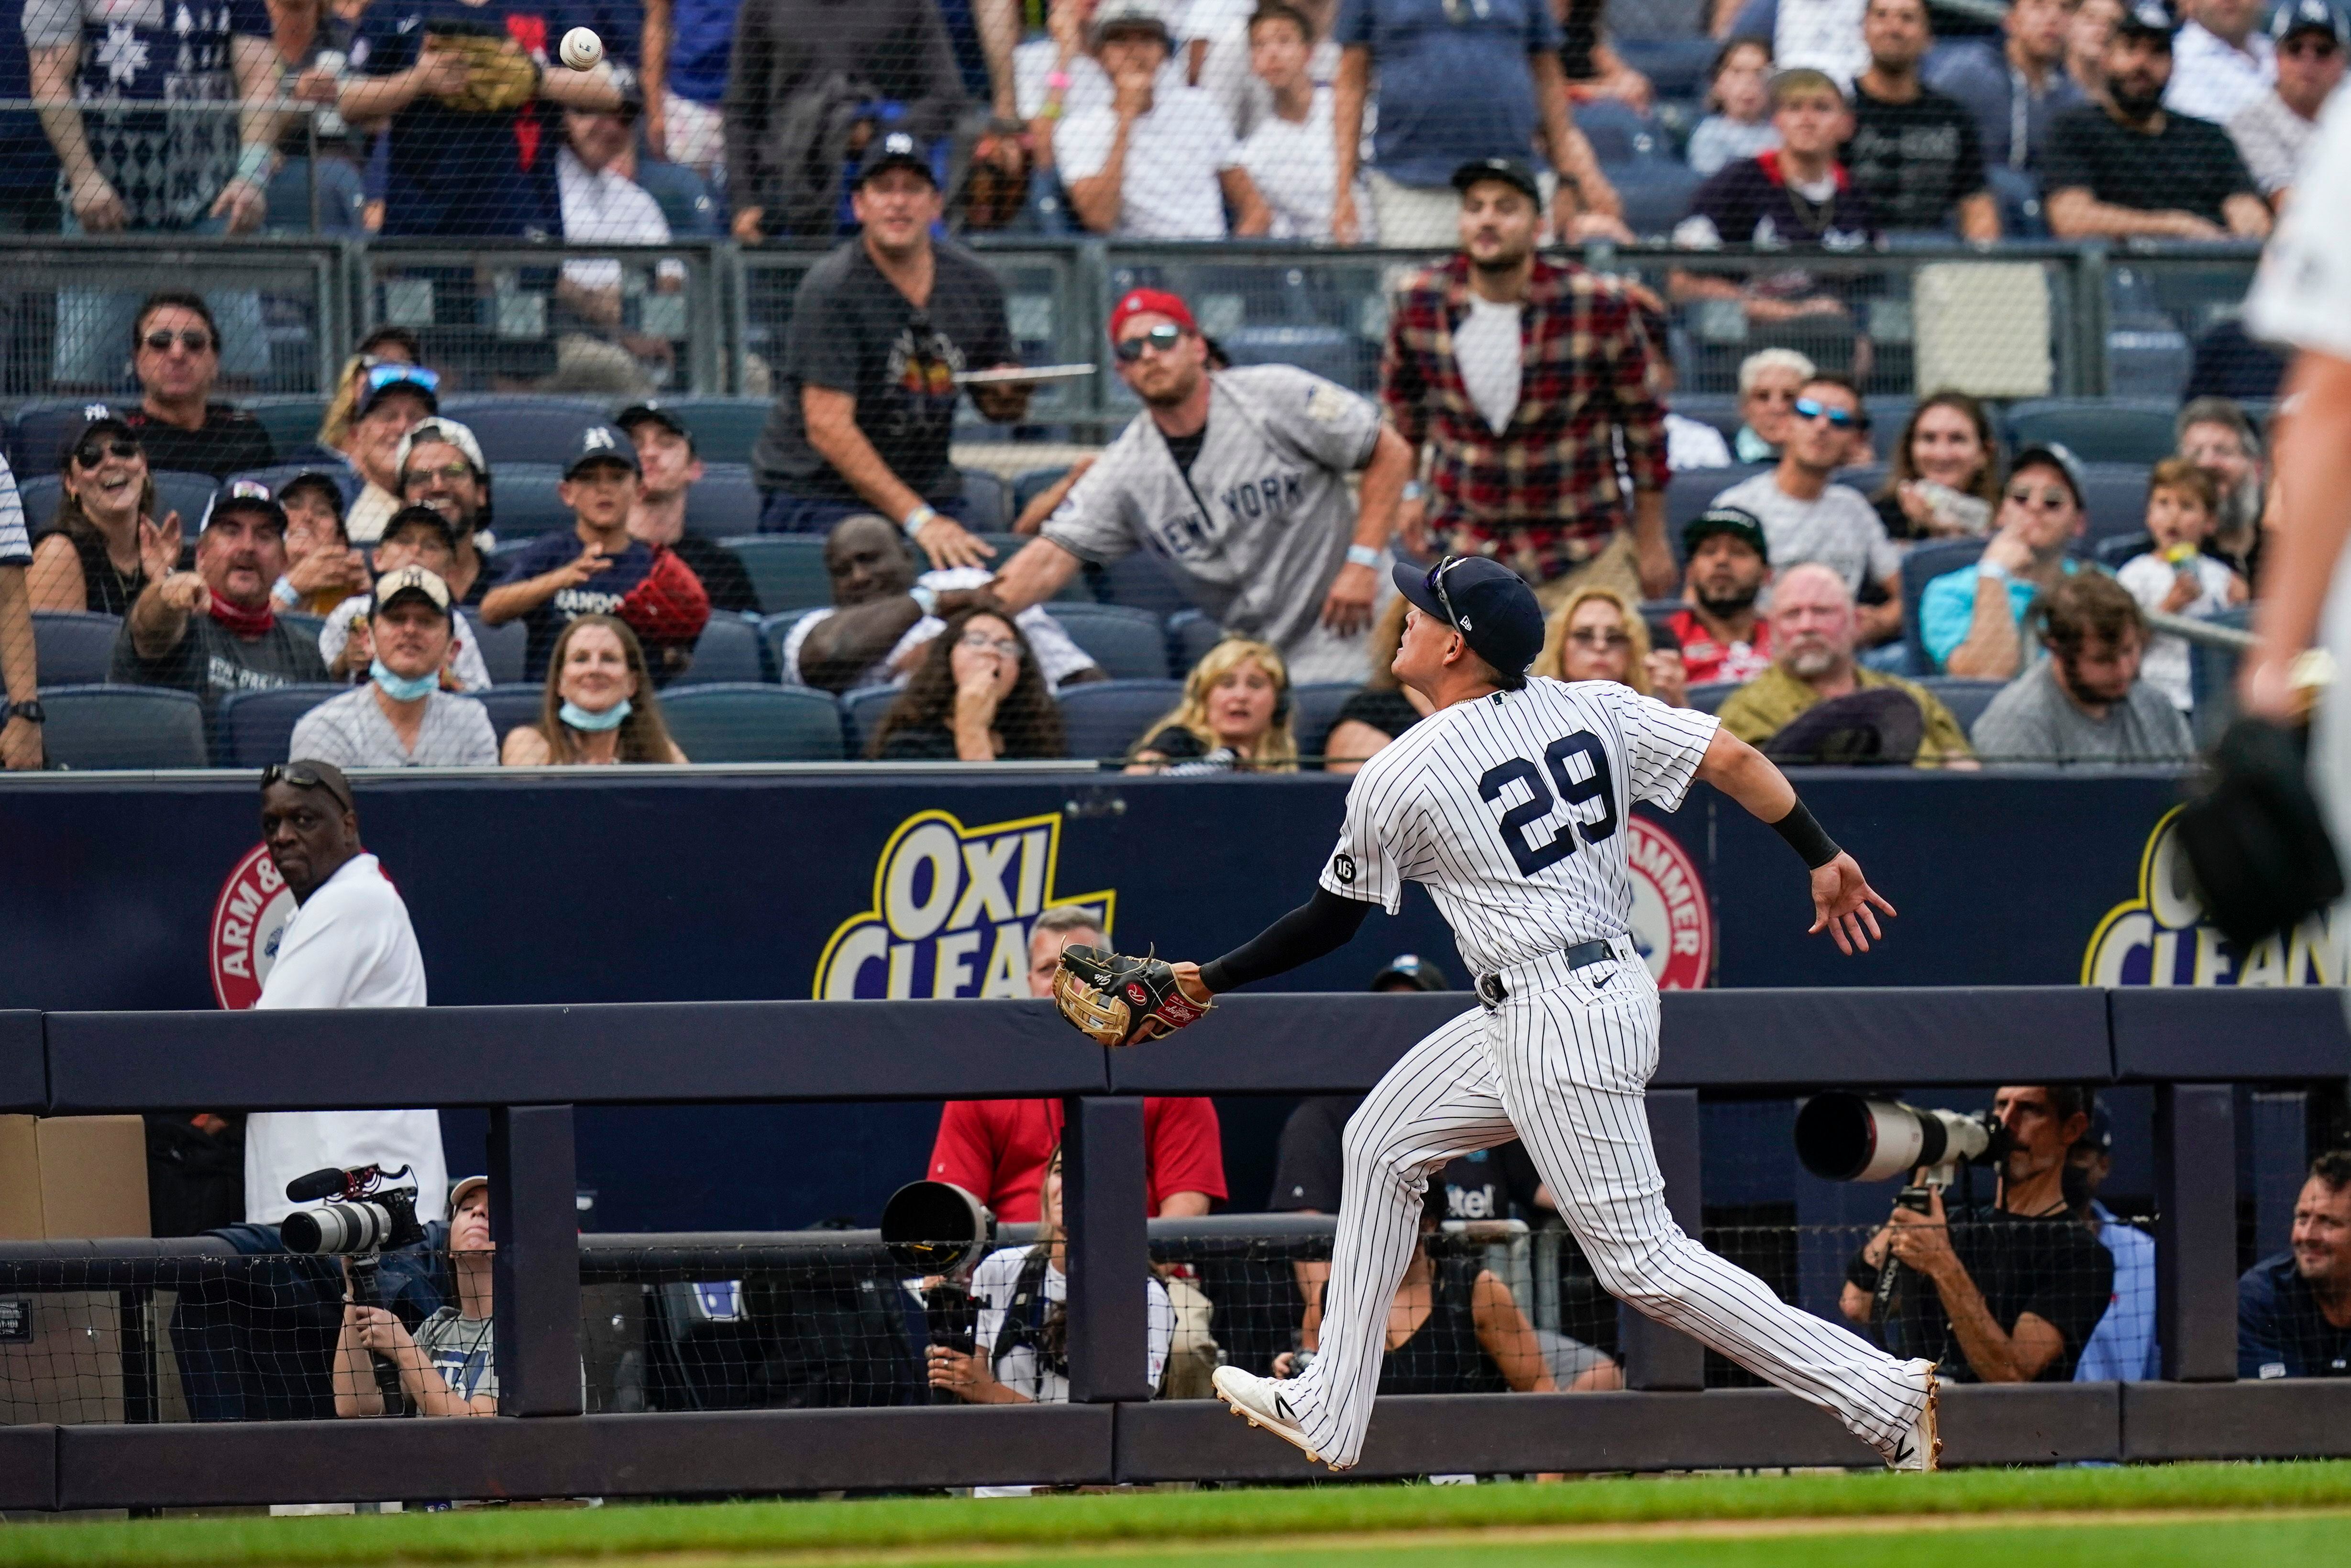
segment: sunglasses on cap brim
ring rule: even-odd
[[[1429,570],[1425,579],[1425,587],[1437,599],[1448,624],[1457,632],[1466,631],[1465,623],[1452,603],[1444,580],[1449,571],[1471,558],[1448,555]]]
[[[412,386],[425,393],[436,395],[441,378],[437,372],[423,367],[394,362],[374,365],[367,371],[365,378],[366,390],[371,395],[390,387],[404,385]]]

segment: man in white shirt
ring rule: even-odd
[[[1094,24],[1095,56],[1113,84],[1113,103],[1070,115],[1061,121],[1053,138],[1054,155],[1071,209],[1086,231],[1133,239],[1215,239],[1263,235],[1270,224],[1270,212],[1239,160],[1228,120],[1212,98],[1194,88],[1172,85],[1162,74],[1173,47],[1168,27],[1144,0],[1121,0]],[[1228,231],[1225,211],[1228,202],[1236,217]]]
[[[427,1000],[425,972],[404,904],[373,855],[362,851],[352,789],[340,770],[329,763],[298,760],[265,769],[261,795],[264,845],[298,904],[263,982],[256,1009],[424,1007]],[[288,1181],[321,1168],[375,1165],[389,1172],[405,1165],[415,1176],[420,1219],[442,1218],[448,1184],[438,1115],[434,1110],[259,1112],[248,1117],[246,1139],[246,1218],[248,1223],[277,1224],[294,1206],[285,1196]]]
[[[2226,129],[2264,195],[2281,211],[2290,193],[2303,155],[2316,134],[2319,116],[2345,76],[2346,48],[2351,48],[2351,25],[2329,0],[2287,0],[2273,16],[2267,32],[2275,47],[2275,89],[2252,100],[2227,122]]]
[[[1206,26],[1207,50],[1196,84],[1220,103],[1237,136],[1246,140],[1274,113],[1274,91],[1255,69],[1253,58],[1254,17],[1266,7],[1242,2],[1225,5],[1211,18],[1204,20],[1202,0],[1196,0],[1186,25],[1196,33]],[[1343,51],[1331,32],[1339,7],[1336,0],[1269,0],[1270,4],[1295,11],[1306,20],[1309,47],[1303,68],[1305,79],[1318,92],[1335,89]],[[1359,199],[1358,214],[1369,212],[1365,203]],[[1364,234],[1361,242],[1373,244],[1375,235]],[[1324,123],[1325,138],[1330,141],[1330,124]],[[1335,155],[1335,146],[1325,151]]]
[[[2190,17],[2173,37],[2173,73],[2163,103],[2168,110],[2225,125],[2236,114],[2266,94],[2276,80],[2275,46],[2270,37],[2259,29],[2266,0],[2189,0],[2181,7]]]
[[[1269,107],[1239,145],[1239,161],[1271,210],[1270,238],[1327,242],[1332,238],[1331,221],[1336,188],[1336,169],[1332,141],[1332,90],[1314,79],[1311,68],[1316,43],[1312,24],[1303,12],[1281,0],[1266,0],[1248,22],[1246,39],[1251,75],[1267,91]]]

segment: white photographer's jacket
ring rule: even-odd
[[[256,1009],[288,1009],[426,1006],[425,971],[404,904],[371,854],[360,853],[343,864],[304,902],[284,930],[276,961],[265,978]],[[285,1196],[287,1181],[324,1167],[376,1165],[389,1170],[406,1165],[415,1172],[420,1220],[444,1217],[448,1180],[436,1110],[256,1113],[247,1119],[245,1159],[246,1217],[248,1222],[276,1223],[295,1207]],[[378,1061],[348,1064],[355,1073],[373,1074],[401,1055],[389,1050]]]

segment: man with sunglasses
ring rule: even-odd
[[[1354,1465],[1374,1410],[1392,1298],[1415,1253],[1423,1186],[1457,1157],[1520,1138],[1604,1285],[1620,1299],[1836,1416],[1896,1469],[1937,1468],[1936,1382],[1931,1363],[1899,1361],[1775,1297],[1766,1285],[1688,1239],[1667,1210],[1643,1104],[1657,1060],[1659,1010],[1655,979],[1630,940],[1626,817],[1637,801],[1673,810],[1701,779],[1775,828],[1808,866],[1814,933],[1828,931],[1843,952],[1865,951],[1894,911],[1818,824],[1777,767],[1702,712],[1672,708],[1612,682],[1560,683],[1524,673],[1544,643],[1543,617],[1532,590],[1499,561],[1450,555],[1429,570],[1397,566],[1392,580],[1409,604],[1393,673],[1435,711],[1367,761],[1349,789],[1342,831],[1311,899],[1248,943],[1207,965],[1175,964],[1167,977],[1192,1021],[1217,993],[1277,976],[1333,951],[1355,936],[1373,904],[1396,912],[1407,880],[1427,887],[1475,974],[1479,1003],[1416,1044],[1377,1084],[1345,1129],[1343,1185],[1316,1364],[1299,1377],[1277,1383],[1227,1365],[1213,1375],[1217,1393],[1241,1416],[1336,1469]],[[1079,977],[1105,957],[1097,948],[1065,952],[1055,992],[1079,1015],[1089,1011]],[[1152,1021],[1178,1027],[1172,1006]]]
[[[352,788],[339,767],[322,760],[299,759],[264,769],[260,795],[263,844],[297,903],[255,1006],[257,1010],[427,1006],[426,975],[405,904],[374,855],[363,850]],[[436,1111],[402,1110],[254,1113],[246,1123],[245,1218],[250,1223],[276,1225],[296,1206],[285,1195],[288,1181],[324,1167],[376,1165],[388,1171],[405,1165],[415,1176],[420,1220],[442,1218],[448,1177]]]
[[[1978,562],[1929,580],[1919,601],[1920,639],[1937,672],[1970,678],[2009,680],[2022,669],[2027,656],[2022,624],[2032,602],[2081,567],[2068,553],[2087,527],[2080,465],[2067,447],[2049,442],[2022,450],[2011,467],[1993,533]]]
[[[2252,174],[2274,208],[2282,212],[2304,154],[2317,134],[2319,114],[2345,76],[2346,48],[2351,48],[2351,25],[2330,0],[2287,0],[2273,15],[2267,34],[2275,46],[2275,86],[2228,120],[2225,127]]]
[[[172,571],[141,592],[117,636],[110,677],[114,683],[173,687],[193,693],[209,711],[230,693],[327,681],[327,669],[313,641],[277,619],[272,589],[286,570],[286,515],[267,486],[238,479],[216,493],[200,527],[193,571]]]
[[[1286,364],[1211,369],[1210,347],[1180,296],[1138,287],[1115,306],[1109,324],[1118,376],[1145,405],[998,577],[993,591],[1013,610],[1047,601],[1080,569],[1147,549],[1226,633],[1270,643],[1280,651],[1293,683],[1364,680],[1369,628],[1386,595],[1380,571],[1413,455],[1369,402],[1333,383]],[[1360,501],[1349,495],[1348,474],[1361,474]]]
[[[254,413],[211,397],[221,371],[222,340],[212,309],[202,296],[182,289],[152,294],[138,309],[133,338],[133,367],[142,390],[141,402],[120,416],[143,448],[152,470],[208,474],[214,478],[271,465],[277,459],[269,434]]]

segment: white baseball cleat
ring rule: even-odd
[[[1228,1364],[1216,1369],[1211,1380],[1217,1396],[1253,1427],[1262,1427],[1303,1452],[1311,1461],[1327,1462],[1303,1433],[1298,1418],[1281,1394],[1280,1382],[1252,1375]]]
[[[1929,1472],[1938,1470],[1942,1447],[1938,1427],[1938,1381],[1934,1362],[1921,1359],[1907,1362],[1905,1370],[1924,1378],[1925,1401],[1914,1422],[1886,1457],[1888,1469],[1899,1472]]]

